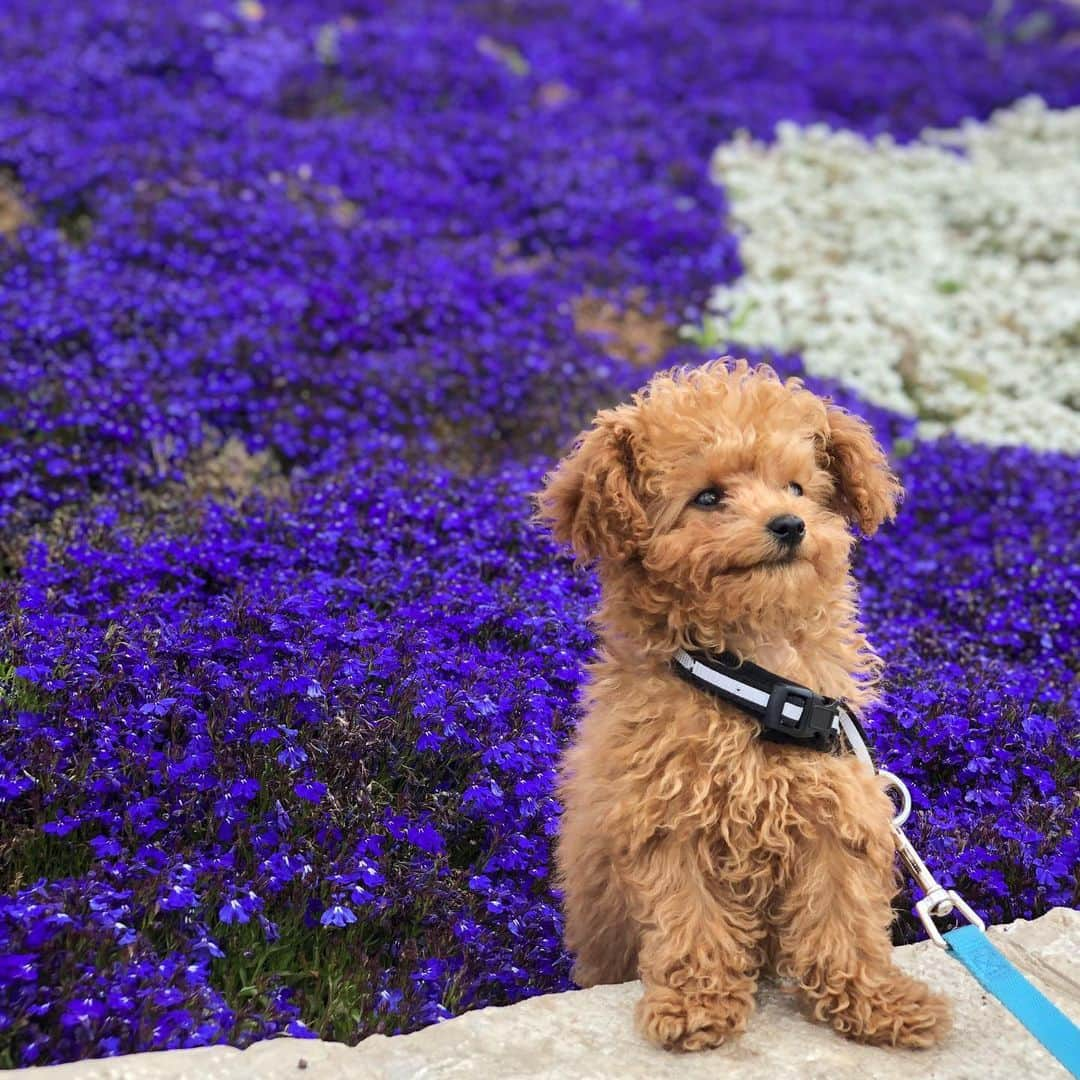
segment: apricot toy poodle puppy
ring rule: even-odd
[[[583,986],[641,978],[645,987],[635,1015],[645,1037],[667,1049],[694,1050],[717,1046],[746,1028],[760,971],[767,967],[796,985],[816,1018],[855,1040],[895,1046],[926,1047],[939,1042],[950,1024],[947,1002],[894,965],[889,930],[896,887],[891,799],[867,767],[818,730],[814,740],[789,739],[677,668],[689,664],[708,678],[765,670],[821,696],[779,697],[772,728],[828,713],[829,699],[844,699],[858,713],[871,699],[879,662],[859,629],[851,567],[852,523],[868,536],[893,515],[901,490],[867,424],[763,366],[722,361],[658,375],[629,403],[603,412],[548,478],[539,497],[540,515],[582,561],[596,561],[603,592],[596,618],[601,648],[590,668],[583,719],[561,769],[562,820],[556,857],[576,982]]]

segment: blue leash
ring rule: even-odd
[[[979,983],[1015,1016],[1028,1030],[1076,1079],[1080,1080],[1080,1029],[1022,975],[986,936],[984,922],[957,893],[940,885],[901,829],[911,812],[911,798],[905,784],[893,774],[876,768],[859,727],[853,723],[845,710],[840,710],[839,720],[845,736],[852,750],[861,761],[886,781],[885,789],[898,791],[903,805],[891,822],[897,853],[909,874],[925,894],[914,907],[932,941],[955,957]],[[933,917],[943,917],[958,912],[969,923],[943,935],[933,922]]]
[[[894,818],[893,832],[898,854],[912,878],[919,884],[925,894],[914,907],[930,937],[939,947],[952,954],[986,990],[1001,1002],[1028,1030],[1076,1079],[1080,1080],[1080,1029],[1027,980],[994,945],[986,935],[984,922],[955,891],[946,889],[938,883],[897,823],[904,813]],[[934,923],[932,917],[943,917],[951,913],[959,913],[969,923],[942,935]]]
[[[1080,1029],[1022,975],[976,925],[966,925],[945,933],[944,938],[949,950],[990,994],[997,998],[1072,1075],[1080,1080]]]
[[[952,954],[986,990],[1000,1001],[1028,1030],[1076,1079],[1080,1080],[1080,1029],[1027,980],[994,945],[986,935],[984,922],[955,891],[946,889],[938,883],[896,822],[904,817],[903,812],[894,819],[893,832],[898,854],[910,874],[926,894],[914,906],[930,937],[938,946]],[[943,917],[951,913],[959,913],[969,923],[942,935],[934,923],[932,917]]]

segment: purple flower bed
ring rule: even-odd
[[[641,303],[674,323],[695,319],[710,285],[739,273],[736,238],[722,228],[723,198],[704,178],[708,151],[740,126],[765,136],[780,118],[911,135],[1040,91],[1055,106],[1077,101],[1078,14],[1042,4],[802,5],[745,1],[709,15],[679,3],[394,5],[353,4],[339,15],[312,1],[231,6],[24,3],[0,14],[0,197],[28,220],[0,251],[0,1065],[27,1064],[295,1033],[355,1040],[569,985],[549,871],[554,760],[570,728],[596,585],[528,524],[529,492],[592,410],[621,396],[648,376],[573,329],[573,302],[586,294]],[[1076,631],[1076,460],[945,443],[912,445],[903,421],[858,404],[897,449],[910,495],[900,519],[861,553],[866,622],[890,666],[885,701],[870,719],[883,759],[915,785],[914,837],[931,863],[994,921],[1077,902]]]

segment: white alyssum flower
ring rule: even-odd
[[[714,292],[709,337],[802,353],[810,373],[838,378],[875,402],[918,417],[923,435],[951,429],[972,441],[1080,451],[1080,109],[1052,110],[1033,97],[995,114],[988,123],[967,122],[959,130],[927,131],[916,144],[898,145],[888,136],[869,141],[849,132],[781,123],[772,146],[741,136],[715,151],[712,174],[727,190],[735,227],[741,233],[745,276]]]

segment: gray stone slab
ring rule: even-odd
[[[218,1046],[15,1071],[11,1076],[40,1080],[376,1080],[585,1080],[592,1078],[787,1080],[1052,1080],[1070,1075],[957,963],[928,942],[896,950],[899,964],[952,997],[956,1026],[942,1046],[931,1051],[886,1050],[855,1045],[803,1017],[795,1001],[775,986],[764,986],[748,1032],[734,1044],[700,1054],[671,1056],[646,1044],[633,1030],[632,1011],[641,988],[638,983],[535,998],[509,1007],[483,1009],[403,1037],[372,1036],[356,1046],[287,1038],[266,1041],[243,1051]],[[1016,965],[1075,1021],[1080,1022],[1080,912],[1057,908],[1041,918],[991,929],[992,938]]]

